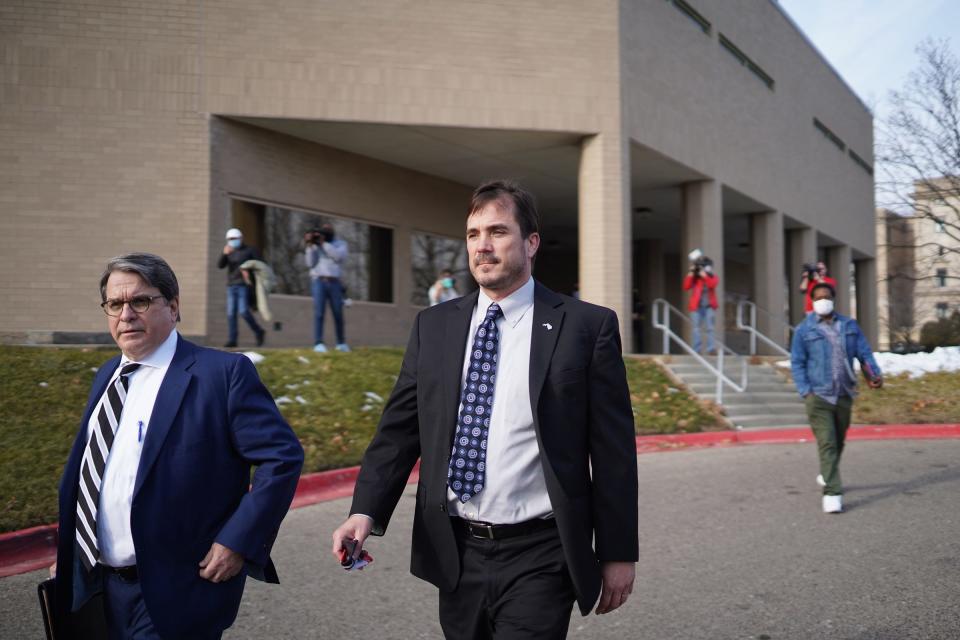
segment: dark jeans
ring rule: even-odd
[[[566,637],[573,603],[575,597],[557,529],[552,529],[501,540],[488,540],[475,538],[460,530],[456,532],[461,560],[461,579],[454,592],[441,592],[439,601],[440,621],[446,639],[554,639]]]
[[[247,294],[247,289],[246,285],[227,285],[227,292],[228,343],[236,343],[238,339],[238,315],[242,316],[254,334],[259,335],[263,333],[263,329],[258,324],[252,314],[248,306]]]
[[[838,404],[834,405],[811,393],[804,399],[811,428],[817,440],[821,474],[825,482],[823,495],[843,495],[843,490],[839,470],[839,465],[844,446],[846,435],[850,424],[853,399],[847,396],[838,397]]]
[[[343,289],[340,280],[323,280],[315,277],[311,282],[311,286],[314,303],[314,322],[315,344],[323,343],[324,324],[326,304],[328,301],[334,318],[337,344],[345,343],[343,311]]]

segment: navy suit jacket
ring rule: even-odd
[[[635,431],[616,314],[611,310],[560,295],[537,283],[533,311],[529,385],[532,414],[547,488],[581,613],[586,615],[597,601],[602,584],[600,563],[610,561],[636,562],[638,558],[638,487]],[[383,535],[418,456],[421,460],[413,528],[411,572],[448,592],[456,588],[460,578],[459,554],[447,507],[447,472],[457,417],[465,346],[478,291],[427,309],[417,315],[397,382],[361,464],[350,513],[365,513],[374,519],[373,535]]]
[[[282,416],[249,359],[241,355],[204,348],[178,337],[176,352],[161,385],[145,437],[132,500],[131,527],[144,602],[157,629],[163,636],[177,637],[218,632],[230,626],[235,619],[247,574],[272,582],[278,581],[269,553],[293,497],[303,462],[303,451],[299,441]],[[64,619],[97,589],[96,573],[85,573],[75,551],[75,523],[79,472],[85,447],[88,420],[120,360],[119,355],[100,368],[94,382],[76,440],[67,462],[59,489],[59,537],[56,599],[60,617]],[[243,571],[231,580],[215,584],[200,577],[198,565],[215,541],[241,554],[247,562]],[[251,466],[258,465],[251,483]]]

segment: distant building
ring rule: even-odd
[[[838,310],[851,310],[850,282],[868,338],[877,338],[872,115],[774,0],[566,0],[510,3],[323,0],[200,2],[163,0],[146,3],[53,0],[11,4],[0,25],[5,55],[0,60],[0,197],[1,339],[8,342],[106,341],[96,282],[108,257],[141,249],[166,256],[182,281],[183,333],[211,344],[223,343],[226,333],[224,274],[215,267],[226,229],[237,226],[277,269],[279,284],[270,306],[284,330],[268,334],[268,346],[312,344],[312,303],[306,292],[298,241],[306,229],[329,220],[352,246],[344,277],[353,303],[346,313],[350,344],[404,344],[426,284],[447,266],[466,279],[462,247],[465,207],[473,187],[489,178],[514,177],[538,195],[543,215],[543,243],[534,275],[555,290],[570,293],[578,282],[581,298],[617,310],[626,350],[653,350],[660,338],[651,330],[632,332],[631,312],[663,297],[683,309],[681,283],[689,251],[696,247],[712,258],[721,281],[718,299],[744,297],[758,304],[762,329],[802,320],[801,264],[823,258],[838,281]]]
[[[917,332],[914,305],[914,291],[916,283],[915,258],[914,220],[886,209],[877,209],[877,258],[879,282],[878,309],[879,334],[876,349],[880,351],[888,351],[895,347],[901,348],[916,340]]]
[[[877,209],[877,257],[880,280],[879,292],[880,328],[879,349],[896,348],[918,342],[923,325],[960,312],[960,245],[955,228],[960,221],[960,194],[948,180],[940,179],[926,182],[917,182],[912,196],[915,208],[912,216],[902,216],[885,209]]]

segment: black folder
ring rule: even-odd
[[[107,627],[104,612],[104,603],[102,594],[95,595],[83,606],[76,612],[67,614],[66,619],[61,619],[56,609],[55,602],[55,579],[51,578],[43,581],[38,585],[38,593],[45,632],[47,640],[66,640],[70,638],[82,638],[86,640],[93,640],[107,637]]]
[[[57,637],[54,630],[55,616],[55,607],[54,602],[55,596],[54,592],[55,586],[55,580],[51,578],[41,582],[38,586],[38,593],[43,621],[47,640],[56,640]]]

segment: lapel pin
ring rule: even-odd
[[[542,326],[546,328],[548,331],[552,330],[552,325],[549,323],[543,323]]]

